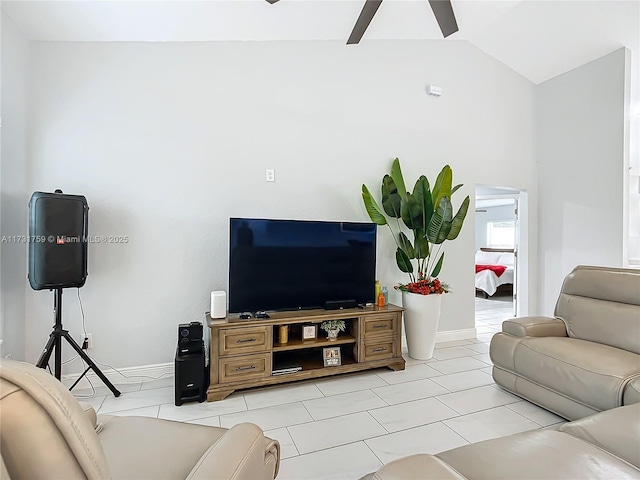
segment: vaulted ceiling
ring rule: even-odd
[[[359,44],[379,40],[429,40],[448,41],[467,40],[536,84],[625,46],[632,50],[634,71],[637,78],[640,49],[640,5],[639,1],[577,0],[562,1],[544,0],[495,1],[479,0],[451,0],[460,30],[444,40],[427,0],[384,0]],[[2,1],[2,9],[19,26],[28,39],[44,41],[254,41],[325,40],[346,42],[360,12],[365,0],[281,0],[274,4],[262,0],[154,1],[92,1],[18,1]],[[360,48],[357,44],[344,48]]]

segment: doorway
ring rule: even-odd
[[[490,186],[476,186],[475,216],[476,232],[475,236],[476,290],[475,306],[476,330],[479,336],[491,336],[496,332],[501,330],[501,322],[514,316],[526,315],[528,302],[526,294],[528,284],[526,267],[528,255],[527,211],[528,207],[526,192],[509,188]]]

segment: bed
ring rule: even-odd
[[[477,293],[481,293],[486,298],[492,296],[497,292],[504,292],[513,293],[514,273],[514,249],[509,249],[481,248],[476,253],[475,260],[476,266],[475,285]]]

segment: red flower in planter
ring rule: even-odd
[[[437,278],[430,280],[423,278],[415,282],[411,282],[406,284],[400,284],[394,287],[395,289],[408,292],[415,293],[423,295],[447,293],[451,291],[449,285],[441,283],[439,279]]]

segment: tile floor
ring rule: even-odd
[[[478,338],[437,344],[433,359],[423,362],[406,357],[406,370],[399,372],[383,369],[285,385],[236,392],[221,402],[187,403],[180,407],[174,405],[173,377],[141,383],[117,385],[123,394],[117,399],[103,386],[96,388],[95,394],[89,397],[86,390],[74,392],[79,399],[91,403],[98,412],[119,415],[141,415],[215,426],[230,427],[241,422],[254,422],[264,430],[266,435],[279,440],[283,452],[279,479],[357,479],[394,459],[421,452],[435,453],[471,443],[523,431],[542,428],[562,423],[563,419],[500,389],[492,380],[487,344],[504,319],[512,316],[511,303],[506,301],[476,298]]]

